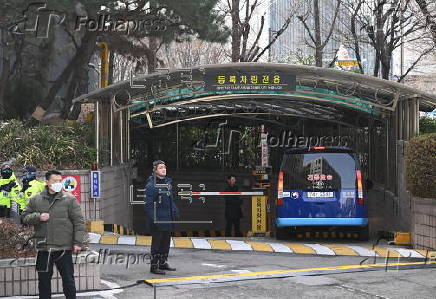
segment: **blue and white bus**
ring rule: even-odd
[[[349,148],[329,147],[314,147],[307,149],[295,148],[287,149],[283,157],[278,180],[278,195],[276,207],[276,238],[285,239],[290,237],[292,231],[304,227],[321,227],[330,230],[340,227],[346,227],[359,231],[361,239],[368,239],[368,219],[366,203],[364,195],[362,173],[355,152]]]

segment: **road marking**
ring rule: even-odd
[[[253,249],[255,251],[265,251],[272,252],[273,250],[269,244],[268,243],[254,242],[250,241],[246,241],[246,243],[250,245]]]
[[[204,239],[200,239],[192,238],[191,240],[193,244],[194,248],[199,249],[211,249],[211,244],[207,241],[209,240]]]
[[[117,244],[117,241],[118,237],[113,235],[103,235],[100,240],[100,244]]]
[[[293,252],[289,247],[279,243],[266,243],[271,246],[271,247],[274,251],[275,252],[284,252],[291,253]]]
[[[286,243],[286,245],[290,247],[294,253],[303,254],[316,254],[316,251],[312,248],[308,246],[302,244]]]
[[[378,254],[382,257],[387,257],[387,256],[389,252],[389,257],[395,257],[397,258],[402,256],[396,251],[391,248],[389,248],[375,247],[374,249],[377,253]],[[371,248],[373,247],[367,246],[361,246],[367,248]]]
[[[426,256],[423,256],[419,253],[417,251],[408,249],[404,249],[398,248],[399,249],[394,249],[398,252],[404,257],[412,257],[419,258],[423,258]]]
[[[234,250],[240,250],[251,251],[252,249],[252,247],[248,244],[243,241],[233,240],[226,240],[227,243],[229,243],[233,251]]]
[[[202,263],[202,265],[216,268],[221,268],[226,266],[224,265],[219,265],[206,263]]]
[[[238,273],[249,273],[252,271],[246,270],[230,270],[231,272]]]
[[[318,244],[303,244],[310,247],[317,252],[316,253],[316,254],[327,255],[335,255],[335,252],[329,248],[325,246]]]
[[[374,250],[370,250],[366,248],[360,246],[352,245],[345,245],[348,247],[357,252],[359,255],[360,256],[370,257],[379,256]]]
[[[136,245],[149,246],[151,245],[151,237],[147,236],[139,236],[137,237],[136,238]]]
[[[318,275],[325,274],[329,272],[341,272],[343,270],[357,270],[355,271],[364,270],[373,270],[382,269],[386,267],[412,266],[436,264],[435,260],[430,262],[414,262],[367,264],[359,265],[348,265],[328,267],[297,269],[276,270],[260,271],[256,272],[234,273],[205,275],[182,277],[177,277],[158,279],[145,279],[144,282],[153,285],[162,285],[175,284],[204,283],[241,280],[246,279],[256,279],[270,277],[278,277],[310,275]]]
[[[136,238],[131,236],[120,236],[118,239],[118,245],[135,245],[136,243]]]
[[[178,248],[193,248],[193,243],[192,243],[190,238],[174,238],[174,246]]]
[[[355,251],[343,245],[329,244],[324,244],[323,246],[327,247],[334,251],[336,255],[347,256],[358,256],[359,254]]]
[[[231,250],[231,246],[224,240],[208,240],[211,245],[212,249],[223,250]]]
[[[112,295],[117,294],[123,292],[123,289],[117,289],[115,290],[109,290],[105,291],[95,292],[96,293],[104,298],[109,299],[118,299],[114,296]],[[120,288],[120,285],[116,284],[117,283],[107,281],[105,280],[101,280],[101,282],[105,284],[111,289]]]

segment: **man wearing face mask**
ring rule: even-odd
[[[16,200],[18,194],[21,187],[17,184],[15,175],[12,170],[11,165],[7,164],[2,164],[0,172],[1,177],[0,180],[0,217],[10,217],[11,199]]]
[[[76,290],[74,276],[74,270],[72,258],[72,253],[77,253],[82,250],[86,235],[85,230],[84,219],[82,215],[80,206],[73,195],[62,191],[62,176],[60,172],[54,170],[46,172],[46,188],[40,193],[32,197],[22,215],[23,222],[28,225],[34,225],[36,241],[38,253],[36,263],[36,269],[38,273],[38,280],[39,298],[51,298],[51,281],[53,273],[53,264],[55,264],[62,278],[64,295],[68,299],[76,299]]]
[[[30,198],[35,195],[38,194],[45,189],[45,183],[36,179],[36,171],[37,171],[36,167],[32,165],[27,166],[22,169],[25,173],[22,179],[22,183],[21,196],[19,202],[20,207],[20,211],[23,211],[25,209]]]

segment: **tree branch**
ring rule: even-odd
[[[312,34],[310,29],[307,24],[304,18],[302,17],[304,16],[297,16],[298,19],[302,22],[304,27],[308,33],[310,38],[315,45],[316,43],[316,41]]]
[[[291,21],[291,16],[289,16],[286,20],[281,29],[276,32],[276,34],[265,48],[257,55],[255,59],[251,60],[254,62],[258,61],[259,58],[271,47],[281,34],[286,30],[289,25]]]
[[[436,46],[436,20],[434,16],[432,16],[428,9],[428,5],[426,0],[415,0],[415,1],[418,5],[426,20],[426,26],[428,26],[430,27],[430,31],[432,35],[433,39],[433,41],[435,44]]]
[[[337,7],[336,5],[334,17],[331,25],[330,30],[325,40],[321,45],[321,49],[325,49],[324,48],[327,44],[333,32],[338,14],[340,5],[341,4],[341,0],[337,0]]]
[[[418,64],[420,60],[433,51],[434,50],[433,46],[422,53],[420,55],[412,64],[407,70],[398,80],[398,82],[402,82],[403,79],[407,76],[410,71],[414,69],[414,67]]]
[[[257,45],[263,30],[264,24],[264,16],[261,16],[261,23],[260,30],[258,32],[257,36],[248,53],[247,54],[248,57],[251,57],[253,52],[253,51]],[[252,61],[250,60],[245,60],[248,61]]]

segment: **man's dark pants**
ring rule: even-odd
[[[171,232],[169,231],[154,231],[152,233],[151,256],[151,266],[157,266],[158,264],[161,265],[165,264],[168,257],[170,247],[171,237]]]
[[[10,209],[6,207],[8,206],[2,205],[0,207],[0,218],[9,218],[10,216]]]
[[[53,264],[55,264],[62,278],[64,296],[68,299],[76,299],[76,290],[74,278],[74,268],[72,258],[72,250],[62,250],[60,251],[38,251],[36,266],[38,273],[39,282],[38,286],[39,290],[39,299],[51,299],[51,281],[53,273]]]
[[[241,237],[242,235],[240,231],[240,218],[226,218],[225,236],[227,237],[231,237],[232,235],[232,226],[234,226],[235,232],[235,236],[237,237]]]

